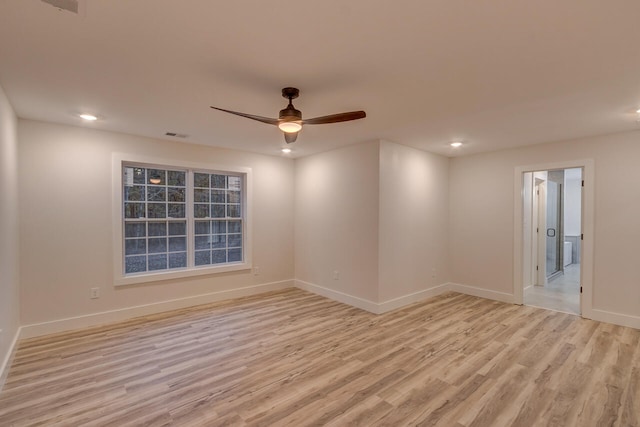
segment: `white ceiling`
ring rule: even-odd
[[[19,117],[163,138],[166,131],[188,134],[186,141],[276,155],[285,142],[278,128],[210,109],[210,105],[274,118],[287,103],[279,93],[283,86],[299,87],[302,95],[294,103],[306,118],[364,109],[368,118],[353,122],[305,127],[292,147],[296,157],[373,139],[383,139],[450,156],[578,137],[639,129],[636,112],[640,105],[640,0],[421,0],[325,0],[321,2],[270,0],[211,1],[207,0],[85,0],[83,14],[64,13],[39,0],[1,0],[0,5],[0,82]],[[82,111],[95,112],[103,118],[89,126],[75,116]],[[447,145],[452,139],[466,142],[456,151]]]

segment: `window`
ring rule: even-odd
[[[187,170],[170,170],[132,166],[123,166],[124,267],[124,274],[130,274],[187,267],[187,235],[186,182]]]
[[[114,236],[116,263],[116,284],[126,284],[170,278],[250,268],[248,249],[250,241],[247,230],[247,205],[248,171],[208,169],[203,168],[141,163],[123,160],[113,162],[119,164],[119,189],[114,196],[114,202],[118,199],[118,219],[114,223],[119,243]]]
[[[203,173],[194,173],[194,203],[195,265],[208,265],[242,261],[242,184],[241,177],[228,175]]]

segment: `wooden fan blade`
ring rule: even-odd
[[[366,113],[363,111],[355,111],[351,112],[348,112],[325,116],[302,120],[303,125],[306,124],[325,124],[341,122],[354,120],[361,119],[366,117]]]
[[[239,116],[247,118],[261,122],[273,125],[278,125],[278,119],[276,119],[265,117],[239,112],[224,109],[216,107],[211,106],[210,108],[225,112]]]
[[[297,138],[299,132],[292,133],[284,132],[284,135],[286,143],[289,144],[295,142]]]

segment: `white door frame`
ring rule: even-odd
[[[523,217],[524,173],[529,172],[563,169],[583,168],[582,178],[585,184],[582,190],[582,220],[581,224],[583,237],[581,244],[580,276],[582,289],[581,300],[581,315],[586,318],[593,318],[593,263],[594,221],[594,163],[593,159],[578,160],[522,166],[515,167],[514,186],[514,243],[513,276],[513,287],[514,303],[523,305],[523,234],[524,230]]]

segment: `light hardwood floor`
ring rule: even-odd
[[[145,317],[112,325],[21,341],[0,399],[0,426],[304,426],[308,425],[371,426],[437,425],[442,426],[640,426],[640,331],[583,319],[569,314],[513,305],[452,293],[378,316],[299,290],[293,289]]]

